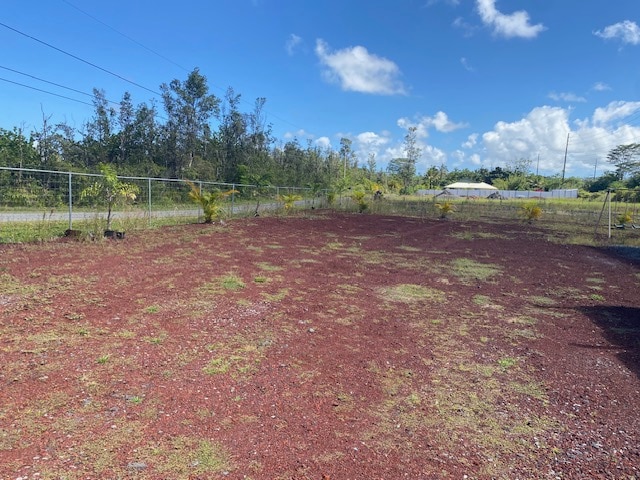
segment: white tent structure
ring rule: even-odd
[[[497,188],[484,182],[473,183],[465,182],[455,182],[444,187],[447,189],[455,189],[476,190],[498,190]]]
[[[498,191],[497,188],[484,182],[470,183],[472,182],[456,182],[445,186],[445,192],[449,192],[449,195],[465,197],[486,197],[492,193]]]

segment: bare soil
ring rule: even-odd
[[[318,212],[312,216],[241,219],[222,225],[189,225],[128,234],[124,240],[90,243],[67,239],[49,243],[0,246],[0,479],[335,479],[639,479],[640,459],[640,263],[611,250],[563,244],[560,234],[522,223],[496,224]]]

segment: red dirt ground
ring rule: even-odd
[[[640,296],[640,265],[609,250],[563,244],[558,234],[523,224],[498,224],[324,213],[308,217],[236,219],[224,226],[190,225],[128,234],[125,240],[88,243],[65,240],[43,244],[0,246],[0,479],[226,478],[231,479],[415,479],[464,478],[635,479],[640,477]]]

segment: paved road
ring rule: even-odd
[[[69,221],[69,212],[57,212],[45,211],[41,213],[31,212],[0,212],[0,222],[36,222],[44,220],[49,221]],[[175,210],[153,211],[153,217],[166,217],[177,216],[194,217],[198,216],[198,210]],[[102,217],[106,216],[106,212],[72,212],[71,219],[74,221],[93,220],[97,216]],[[113,218],[132,217],[147,217],[149,212],[140,210],[141,211],[123,212],[117,212],[113,213]]]
[[[0,223],[5,222],[26,222],[53,221],[69,221],[69,211],[56,211],[44,210],[41,212],[0,212]],[[161,210],[152,212],[153,218],[180,217],[196,217],[202,214],[198,209],[174,209],[172,210]],[[74,211],[71,218],[72,222],[95,219],[97,214],[100,217],[106,217],[106,212],[76,212]],[[129,212],[117,212],[113,213],[113,218],[132,217],[139,217],[146,218],[149,212],[145,210],[137,210]],[[255,205],[249,204],[235,205],[232,210],[232,215],[255,211]],[[260,211],[267,210],[275,210],[281,206],[278,202],[260,204]],[[308,204],[303,200],[295,203],[299,207],[303,207]]]

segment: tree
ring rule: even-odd
[[[203,210],[204,218],[205,223],[212,223],[224,214],[224,208],[222,204],[223,200],[232,194],[239,193],[237,190],[232,189],[225,191],[215,190],[211,192],[202,192],[201,188],[193,183],[194,182],[186,181],[190,188],[189,196],[193,201],[201,206]]]
[[[632,143],[630,144],[620,145],[610,151],[607,156],[607,160],[616,166],[616,172],[620,180],[624,180],[624,177],[628,174],[633,174],[640,171],[640,143]]]
[[[408,131],[404,138],[404,146],[406,157],[393,159],[388,166],[388,170],[396,175],[403,184],[401,193],[408,193],[413,182],[416,172],[416,163],[420,156],[422,151],[417,145],[417,127],[413,126],[408,128]]]
[[[93,165],[112,161],[117,154],[116,150],[117,146],[111,143],[116,139],[113,136],[114,125],[116,114],[115,110],[110,106],[103,90],[93,88],[94,117],[86,125],[86,133],[84,141],[85,147],[88,151],[89,160]]]
[[[245,157],[248,137],[247,132],[247,124],[246,117],[240,112],[239,107],[241,96],[240,94],[236,94],[233,88],[228,88],[226,92],[224,102],[221,109],[221,123],[219,128],[218,137],[219,144],[218,157],[221,168],[222,179],[227,182],[239,180],[239,165],[246,165]]]
[[[339,155],[343,163],[343,178],[346,178],[347,174],[347,168],[351,169],[352,163],[355,163],[355,154],[352,150],[352,140],[344,137],[340,139],[340,146]]]
[[[438,168],[432,165],[426,172],[424,176],[424,180],[429,189],[433,189],[437,182],[440,175],[440,172]]]
[[[111,230],[112,210],[115,205],[120,202],[132,201],[136,199],[139,189],[136,185],[123,182],[118,178],[114,167],[107,164],[101,164],[100,169],[102,175],[99,180],[95,182],[81,192],[81,198],[89,198],[97,202],[103,202],[107,204],[107,220],[106,231]]]
[[[185,167],[190,168],[198,152],[202,135],[212,116],[217,116],[219,112],[220,101],[216,96],[209,93],[206,77],[200,74],[199,69],[195,68],[182,83],[176,79],[172,80],[169,85],[165,84],[161,85],[162,96],[165,109],[168,116],[166,138],[170,143],[170,151],[176,155],[168,165],[172,176],[181,176]]]
[[[414,170],[415,175],[415,167],[422,153],[422,149],[418,147],[417,142],[417,127],[413,126],[409,127],[408,131],[404,138],[404,142],[405,152],[407,159],[412,163]]]
[[[36,164],[38,156],[37,152],[25,137],[22,131],[22,129],[14,128],[11,132],[0,127],[0,166],[19,167],[31,167]]]

